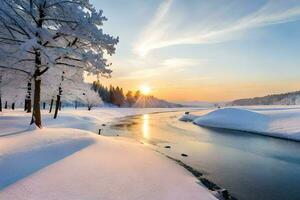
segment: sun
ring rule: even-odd
[[[151,91],[151,88],[149,86],[143,85],[141,87],[140,85],[140,90],[143,95],[149,95]]]

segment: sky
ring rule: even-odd
[[[258,96],[263,96],[269,94],[300,90],[300,0],[294,0],[203,0],[89,0],[95,7],[102,10],[108,19],[104,24],[103,28],[104,32],[120,38],[120,42],[117,46],[116,54],[108,58],[112,65],[112,79],[100,78],[104,85],[118,85],[127,90],[137,90],[143,85],[150,86],[152,95],[172,101],[227,101],[235,99]]]

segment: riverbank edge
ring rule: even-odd
[[[203,173],[200,172],[189,165],[186,164],[180,160],[167,155],[157,150],[153,150],[161,154],[167,158],[173,161],[191,173],[194,177],[198,179],[201,184],[202,185],[206,187],[215,197],[221,200],[239,200],[231,194],[230,193],[227,189],[221,187],[210,180],[204,177]]]

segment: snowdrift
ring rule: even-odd
[[[216,200],[215,196],[209,193],[207,189],[196,184],[197,179],[175,163],[171,162],[162,155],[154,153],[153,151],[134,141],[118,138],[110,138],[96,135],[89,132],[76,129],[64,128],[44,128],[44,129],[16,135],[8,137],[0,137],[0,150],[1,154],[0,161],[0,199],[15,200],[22,200],[26,199],[35,200],[46,199],[44,200],[59,199],[88,199],[92,200],[101,199],[114,200],[121,199],[136,200],[143,199],[147,200],[158,199],[168,200],[175,199],[189,199]]]
[[[226,108],[224,109],[216,110],[205,115],[197,118],[193,121],[196,124],[201,126],[205,126],[219,128],[231,129],[244,131],[257,132],[263,132],[268,126],[269,120],[268,116],[253,111],[234,108]]]
[[[180,120],[185,121],[192,121],[194,124],[205,127],[218,128],[228,129],[240,131],[245,131],[265,135],[287,139],[293,140],[300,141],[300,111],[299,109],[273,110],[256,111],[238,108],[225,108],[221,109],[215,110],[207,114],[200,116],[190,115],[188,114],[183,116]]]

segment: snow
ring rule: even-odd
[[[191,122],[195,120],[195,119],[199,117],[199,116],[191,114],[186,114],[182,116],[179,120],[186,122]]]
[[[51,115],[44,113],[43,121],[46,128],[22,132],[22,129],[26,129],[30,116],[20,110],[14,111],[6,111],[0,115],[1,135],[5,129],[6,134],[17,130],[21,133],[0,137],[0,193],[1,199],[15,200],[38,199],[107,199],[128,199],[132,200],[139,199],[198,199],[209,200],[216,199],[207,189],[200,185],[195,177],[174,162],[155,152],[141,144],[127,138],[100,136],[89,132],[98,125],[110,122],[115,119],[127,115],[142,114],[153,112],[171,111],[176,109],[138,109],[98,108],[92,111],[68,109],[62,110],[57,120],[51,119]]]
[[[42,117],[44,126],[50,128],[72,128],[90,131],[93,132],[98,132],[98,130],[101,126],[103,124],[111,122],[116,119],[127,116],[140,115],[150,113],[176,111],[197,110],[197,108],[129,108],[103,107],[101,108],[95,108],[90,111],[87,110],[87,108],[79,108],[75,111],[74,108],[64,108],[60,111],[56,120],[53,120],[53,113],[48,114],[48,110],[42,110]],[[18,109],[14,111],[5,109],[2,113],[0,111],[0,126],[1,128],[0,135],[5,135],[28,130],[30,128],[28,125],[31,118],[31,114],[25,113],[22,109]],[[11,124],[11,126],[7,125]]]
[[[255,112],[249,110],[233,108],[226,108],[224,109],[216,110],[209,113],[194,120],[193,121],[195,124],[205,126],[222,128],[231,129],[235,129],[236,126],[238,130],[249,131],[258,131],[266,129],[269,119],[266,115]]]
[[[190,115],[186,115],[182,116],[181,120],[186,121],[191,121],[195,124],[201,126],[208,127],[229,129],[234,130],[251,132],[270,136],[293,140],[300,141],[300,108],[296,106],[272,106],[274,107],[266,106],[253,106],[251,107],[232,107],[214,110],[206,114],[200,116]]]

